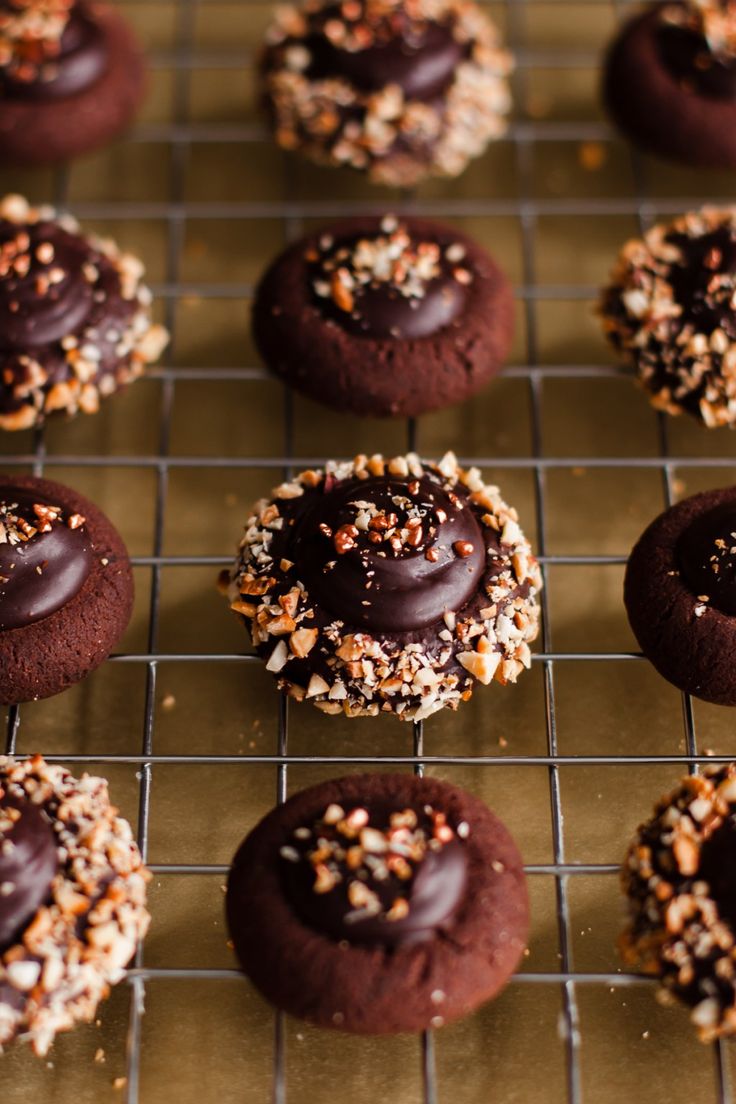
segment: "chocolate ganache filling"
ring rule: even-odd
[[[22,628],[52,614],[68,603],[81,589],[91,570],[92,550],[84,519],[80,514],[65,514],[59,506],[39,501],[37,493],[10,485],[0,483],[0,631]]]
[[[708,883],[711,897],[717,902],[720,917],[736,927],[736,879],[733,874],[736,867],[736,822],[733,812],[721,823],[703,843],[699,859],[699,868],[693,880],[702,880]]]
[[[306,256],[315,301],[321,312],[351,333],[369,338],[421,338],[438,332],[460,316],[466,305],[468,285],[473,281],[473,273],[464,266],[465,248],[460,242],[443,245],[433,241],[415,241],[406,227],[387,216],[373,235],[362,234],[336,240],[325,234]]]
[[[311,57],[305,74],[312,79],[343,78],[364,93],[378,92],[389,85],[398,85],[406,98],[430,102],[440,97],[453,80],[456,68],[469,53],[469,44],[458,41],[453,32],[453,21],[436,22],[413,18],[403,5],[377,0],[349,0],[345,3],[328,5],[309,16],[308,32],[301,42]]]
[[[712,606],[729,615],[736,615],[736,503],[723,503],[695,519],[682,534],[677,544],[676,555],[682,579],[694,595],[704,601],[709,601]]]
[[[81,236],[69,233],[55,222],[41,221],[24,225],[0,219],[0,352],[33,353],[34,349],[59,341],[81,327],[90,313],[93,301],[93,286],[84,274],[84,265],[89,259],[89,246]]]
[[[687,89],[698,94],[718,99],[736,99],[736,59],[726,42],[710,42],[705,33],[710,17],[699,12],[689,12],[689,5],[669,6],[665,11],[670,13],[670,18],[662,22],[657,29],[657,45],[661,61],[673,76]],[[718,14],[719,4],[713,4],[718,19],[727,18]],[[723,3],[719,7],[724,12],[729,4]]]
[[[334,803],[311,825],[298,827],[281,850],[283,880],[287,895],[297,913],[306,924],[336,940],[383,945],[391,947],[425,941],[451,926],[465,892],[467,880],[467,857],[463,840],[470,830],[465,821],[453,828],[448,824],[445,814],[428,806],[398,810],[387,805],[345,809]]]
[[[104,35],[88,4],[80,2],[73,5],[59,37],[45,38],[24,36],[12,41],[12,55],[8,64],[0,66],[0,96],[8,98],[42,100],[70,96],[83,91],[98,81],[105,71],[108,60],[108,51]],[[2,13],[13,12],[14,4],[0,1],[0,37],[2,37]]]
[[[0,785],[0,953],[19,937],[38,909],[48,898],[52,880],[58,869],[56,838],[50,823],[42,811],[23,796],[16,796]]]
[[[478,588],[486,563],[486,548],[477,519],[464,497],[444,489],[440,480],[427,473],[422,478],[405,481],[386,477],[346,480],[333,486],[306,511],[296,524],[293,540],[293,559],[299,564],[300,574],[311,595],[324,608],[348,623],[380,631],[399,632],[419,630],[439,620],[446,611],[459,611]]]
[[[730,275],[736,272],[736,237],[731,226],[725,223],[712,231],[695,237],[675,232],[668,234],[666,241],[676,246],[681,254],[681,260],[672,264],[666,276],[673,289],[674,301],[682,308],[676,320],[679,330],[691,322],[696,332],[708,335],[721,328],[730,340],[736,340],[736,313],[734,309],[732,280],[720,280],[721,275]]]

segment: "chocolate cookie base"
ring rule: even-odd
[[[736,486],[699,494],[689,498],[661,514],[646,530],[635,546],[629,559],[624,582],[624,599],[631,627],[645,655],[664,678],[680,689],[706,701],[723,705],[736,705],[736,619],[699,600],[680,578],[675,550],[679,537],[698,516],[724,503],[736,503]]]
[[[87,499],[69,488],[48,480],[12,474],[1,477],[19,487],[37,488],[42,501],[60,505],[65,512],[83,514],[94,552],[91,570],[80,591],[62,608],[43,619],[20,628],[0,632],[0,704],[10,704],[52,696],[82,679],[105,660],[126,629],[132,612],[134,592],[132,572],[124,543],[109,519]]]
[[[705,96],[686,89],[661,60],[656,38],[662,4],[628,21],[610,48],[604,67],[603,96],[607,108],[617,126],[646,151],[694,165],[716,168],[736,167],[736,100]]]
[[[102,31],[108,54],[108,64],[104,75],[89,87],[74,95],[45,100],[0,99],[0,157],[4,162],[22,165],[51,164],[78,156],[105,144],[131,123],[137,112],[145,91],[145,69],[141,47],[126,21],[115,10],[102,6],[95,9],[95,16]]]
[[[226,904],[229,928],[241,966],[264,996],[278,1007],[314,1024],[360,1034],[393,1034],[440,1026],[467,1013],[499,992],[515,968],[524,950],[528,926],[528,904],[521,857],[508,831],[480,800],[445,782],[403,774],[356,775],[320,784],[297,794],[262,820],[237,851],[229,877]],[[425,942],[390,949],[337,942],[308,927],[299,919],[285,893],[280,872],[280,851],[296,828],[317,818],[330,803],[361,804],[389,798],[400,808],[422,801],[447,814],[449,823],[467,822],[468,887],[450,929]]]
[[[459,318],[433,335],[415,339],[358,337],[323,315],[313,297],[306,253],[324,231],[300,240],[283,253],[266,272],[257,290],[253,310],[253,334],[259,352],[271,370],[298,391],[337,410],[377,417],[414,416],[467,400],[497,374],[511,347],[514,324],[513,292],[504,274],[484,250],[454,229],[426,220],[402,217],[401,221],[418,240],[437,241],[445,247],[457,242],[467,250],[462,265],[475,275],[466,289],[466,305]],[[337,239],[344,234],[380,233],[381,218],[349,219],[328,228]]]

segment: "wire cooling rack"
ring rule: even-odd
[[[625,555],[547,553],[549,473],[565,468],[608,469],[625,477],[628,470],[652,470],[661,476],[662,497],[651,513],[675,500],[677,468],[732,468],[730,455],[672,455],[666,419],[658,419],[658,454],[637,456],[546,456],[543,447],[544,381],[613,378],[621,373],[612,365],[541,364],[537,307],[548,300],[591,300],[596,288],[580,283],[554,285],[537,281],[535,230],[543,217],[634,215],[643,230],[654,217],[697,205],[705,197],[648,195],[639,157],[632,154],[633,191],[624,195],[580,198],[539,197],[535,189],[534,150],[547,143],[609,143],[613,137],[605,123],[521,120],[512,124],[508,138],[514,150],[519,189],[513,198],[467,198],[462,195],[423,200],[407,194],[389,205],[444,217],[500,216],[516,221],[521,231],[523,275],[516,294],[522,306],[526,355],[505,374],[526,383],[531,414],[531,447],[527,455],[473,456],[471,461],[492,470],[517,469],[532,474],[536,504],[537,548],[545,573],[558,566],[581,568],[624,564]],[[560,1036],[564,1045],[566,1093],[570,1104],[583,1104],[579,994],[588,985],[623,988],[651,983],[619,972],[584,972],[575,969],[569,885],[577,877],[612,878],[618,873],[618,853],[608,863],[567,861],[560,779],[561,767],[672,764],[673,778],[679,769],[697,770],[701,763],[692,702],[683,696],[684,755],[564,755],[559,752],[555,679],[558,666],[569,662],[606,664],[643,662],[641,656],[629,651],[553,651],[550,602],[546,588],[542,595],[543,631],[534,663],[542,668],[547,746],[545,754],[506,753],[468,756],[425,754],[423,724],[414,724],[412,752],[373,757],[369,754],[290,755],[288,701],[280,700],[276,752],[249,756],[247,763],[270,765],[276,773],[274,800],[285,800],[290,765],[309,763],[341,770],[380,765],[415,770],[464,766],[492,770],[504,766],[533,766],[547,770],[553,862],[528,865],[528,875],[553,878],[560,971],[525,971],[511,985],[557,986],[561,994]],[[212,664],[257,662],[251,654],[163,651],[159,648],[162,570],[180,567],[216,568],[230,561],[223,555],[166,554],[164,536],[170,475],[181,468],[275,469],[275,479],[328,457],[294,455],[294,400],[286,391],[280,418],[284,449],[279,456],[181,455],[170,452],[175,387],[182,381],[259,381],[268,377],[257,367],[169,367],[167,363],[150,374],[162,384],[156,452],[114,456],[48,451],[42,429],[36,433],[31,451],[2,457],[6,466],[30,467],[39,475],[56,467],[149,469],[157,484],[152,552],[134,557],[135,566],[150,572],[151,584],[146,649],[113,656],[110,662],[143,665],[146,677],[141,747],[137,755],[49,755],[72,765],[126,763],[139,771],[138,839],[146,856],[157,766],[183,764],[193,771],[210,764],[243,763],[237,755],[156,755],[156,692],[161,669],[177,662]],[[370,200],[309,199],[190,201],[183,189],[185,166],[197,145],[254,143],[265,138],[259,123],[191,122],[189,112],[192,75],[199,70],[236,70],[246,62],[245,54],[201,51],[195,44],[194,23],[200,0],[173,0],[174,50],[152,56],[154,68],[174,70],[171,119],[139,126],[128,141],[163,144],[170,149],[167,200],[80,202],[72,206],[81,219],[164,220],[167,230],[165,278],[155,289],[176,349],[178,300],[193,295],[206,299],[245,299],[253,288],[244,282],[187,282],[182,279],[182,256],[188,219],[282,220],[285,240],[296,236],[304,219],[385,209],[389,202],[376,193]],[[126,976],[130,991],[127,1037],[127,1076],[121,1088],[127,1104],[147,1104],[141,1088],[141,1045],[145,988],[153,981],[233,979],[235,969],[148,967],[143,949]],[[526,48],[529,8],[558,6],[564,26],[566,4],[560,0],[505,0],[506,36],[517,57],[515,100],[522,101],[536,66],[565,72],[595,65],[596,54],[564,43],[542,51]],[[301,1099],[286,1075],[284,1018],[274,1015],[272,1100],[278,1104]],[[424,1104],[448,1099],[436,1077],[435,1035],[428,1031],[418,1044]],[[704,1098],[727,1104],[732,1100],[726,1046],[714,1046],[712,1093]],[[225,865],[161,863],[152,866],[156,874],[225,876]],[[15,752],[23,709],[13,706],[8,713],[6,750]],[[50,199],[62,208],[67,204],[69,172],[57,171]],[[422,450],[421,423],[407,423],[406,445]],[[588,5],[623,13],[624,5],[606,0],[587,0]],[[547,1100],[543,1086],[532,1104]],[[248,0],[254,10],[266,0]]]

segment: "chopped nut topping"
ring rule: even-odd
[[[354,525],[345,524],[334,534],[334,545],[338,554],[343,554],[351,550],[355,547],[358,530]]]
[[[74,0],[13,0],[0,11],[0,71],[17,82],[30,83],[42,77],[48,67],[49,71],[57,57],[62,36],[67,25]]]
[[[705,39],[713,54],[723,59],[730,60],[736,57],[736,6],[732,0],[689,0],[681,4],[669,4],[662,8],[661,18],[666,21],[685,28],[701,36]]]
[[[0,544],[7,543],[14,545],[27,542],[39,533],[43,534],[50,532],[55,524],[64,522],[61,507],[46,504],[34,503],[32,509],[35,516],[35,524],[31,524],[19,511],[23,508],[16,502],[0,500]],[[67,526],[71,528],[79,527],[70,524],[71,519],[81,515],[72,515],[66,519]],[[82,518],[78,525],[82,525],[86,519]]]
[[[466,558],[473,554],[474,548],[472,543],[465,541],[458,541],[453,544],[453,548],[456,554],[461,558]]]
[[[447,822],[446,814],[426,805],[420,813],[410,808],[392,812],[383,827],[370,825],[372,814],[367,808],[357,807],[346,812],[340,805],[330,805],[312,825],[301,826],[294,830],[290,843],[281,848],[281,857],[290,864],[305,862],[311,866],[313,876],[312,891],[321,896],[342,887],[348,899],[344,922],[351,924],[370,916],[392,923],[407,918],[411,909],[411,897],[407,887],[429,850],[436,852],[460,836]],[[463,821],[462,838],[468,838],[470,827]]]

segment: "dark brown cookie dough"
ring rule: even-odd
[[[143,266],[133,255],[121,253],[113,241],[82,233],[75,220],[48,207],[33,208],[20,196],[9,195],[0,201],[0,429],[19,430],[41,423],[50,412],[95,413],[103,399],[141,375],[146,364],[157,358],[169,339],[165,329],[151,321],[151,292],[142,282]]]
[[[646,530],[631,553],[625,577],[624,597],[630,623],[644,654],[664,677],[680,689],[708,701],[725,705],[736,705],[736,521],[736,486],[694,495],[661,514]]]
[[[699,3],[668,3],[651,5],[627,23],[611,47],[604,69],[604,100],[616,124],[644,150],[693,164],[725,169],[736,165],[736,11],[733,4],[709,0]]]
[[[259,501],[247,522],[236,563],[223,579],[232,609],[244,619],[257,651],[279,683],[296,700],[310,699],[322,712],[351,716],[393,713],[403,720],[420,720],[445,707],[455,709],[471,697],[475,684],[512,683],[531,662],[530,643],[537,637],[541,573],[513,509],[504,502],[497,487],[485,485],[477,468],[463,470],[449,453],[437,464],[422,461],[414,454],[392,458],[357,456],[353,462],[329,462],[325,470],[307,470]]]
[[[146,87],[142,51],[128,24],[112,7],[83,0],[13,0],[0,8],[0,159],[11,164],[49,164],[79,155],[106,143],[131,123],[139,107]]]
[[[29,1041],[37,1055],[45,1056],[57,1033],[93,1019],[99,1002],[108,996],[110,986],[119,982],[150,922],[146,906],[146,884],[151,875],[143,866],[129,824],[119,817],[109,799],[106,780],[86,775],[76,780],[64,767],[47,764],[39,755],[22,762],[0,756],[0,1048],[17,1039]]]
[[[69,488],[48,480],[13,474],[0,474],[0,702],[6,704],[51,696],[84,678],[107,657],[127,627],[133,606],[133,580],[127,552],[121,538],[107,517],[87,499]]]
[[[691,1019],[704,1043],[736,1032],[736,763],[723,766],[706,768],[702,775],[683,777],[679,787],[658,802],[652,818],[641,826],[629,850],[623,869],[623,888],[629,899],[630,922],[619,943],[625,964],[661,978],[660,996],[666,1004],[678,999],[692,1008]]]
[[[710,428],[736,424],[736,208],[723,208],[705,208],[651,228],[642,239],[632,239],[624,247],[612,271],[610,285],[603,291],[599,307],[604,334],[633,367],[653,406],[674,415],[686,412]]]
[[[437,1027],[472,1011],[478,1004],[495,996],[515,969],[524,950],[528,924],[528,905],[521,857],[507,830],[479,799],[445,782],[403,774],[379,775],[364,774],[329,781],[299,793],[273,811],[250,833],[236,854],[229,878],[226,905],[229,929],[242,967],[261,992],[279,1008],[321,1026],[368,1034],[388,1034]]]
[[[480,246],[451,227],[412,217],[355,218],[334,224],[295,243],[275,260],[259,283],[253,307],[253,335],[265,363],[285,381],[312,398],[338,410],[373,416],[413,416],[470,398],[497,373],[509,351],[513,337],[514,311],[512,290],[502,271]]]
[[[264,96],[276,139],[284,149],[297,150],[319,164],[352,167],[367,172],[373,182],[410,187],[427,175],[456,176],[495,139],[504,134],[511,98],[506,78],[512,67],[512,57],[500,47],[497,29],[473,0],[359,0],[341,4],[328,0],[308,0],[304,5],[281,8],[267,34],[262,66]]]

